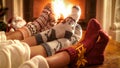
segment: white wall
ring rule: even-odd
[[[97,0],[97,7],[96,12],[97,10],[96,18],[99,20],[102,25],[103,30],[105,30],[112,38],[113,39],[120,42],[120,0]]]
[[[13,10],[13,14],[16,15],[17,15],[23,18],[23,0],[13,0],[13,8],[14,6]]]

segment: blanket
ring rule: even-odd
[[[0,49],[0,59],[1,57],[0,62],[0,68],[17,68],[24,62],[30,59],[30,49],[28,45],[26,43],[18,41],[19,40],[13,40],[9,41],[11,40],[6,40],[6,42],[4,42],[0,43],[1,48]]]

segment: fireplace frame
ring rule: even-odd
[[[81,19],[77,22],[82,26],[83,30],[86,29],[88,21],[92,18],[96,18],[96,6],[97,0],[86,0],[86,1],[85,5],[86,3],[85,7],[85,19]],[[23,3],[23,15],[24,19],[28,22],[28,21],[32,21],[36,18],[33,17],[33,1],[35,0],[24,0]]]

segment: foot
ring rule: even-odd
[[[53,10],[53,8],[51,7],[53,7],[52,3],[48,3],[43,9],[39,17],[34,21],[30,23],[29,23],[26,25],[29,30],[31,34],[32,35],[33,35],[39,32],[44,31],[51,28],[52,27],[56,24],[55,17]]]
[[[95,19],[91,19],[88,23],[88,24],[85,36],[83,41],[79,42],[85,45],[84,46],[86,49],[87,47],[86,52],[87,53],[91,52],[90,51],[94,46],[94,45],[98,38],[99,32],[99,31],[101,28],[100,23]]]

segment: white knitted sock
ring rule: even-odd
[[[51,55],[55,54],[55,52],[63,48],[65,48],[71,45],[71,44],[70,40],[65,38],[60,38],[62,39],[59,39],[52,41],[41,44],[39,45],[41,45],[45,48],[47,55],[47,56],[51,56]]]
[[[82,37],[82,29],[80,25],[78,23],[75,28],[75,32],[74,33],[70,39],[70,41],[73,45],[74,44],[79,41]]]
[[[49,66],[45,58],[39,55],[32,58],[32,59],[27,61],[20,66],[19,68],[49,68]]]

